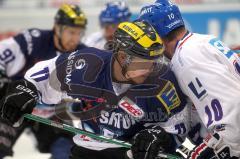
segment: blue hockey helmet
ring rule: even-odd
[[[179,9],[177,5],[174,4],[170,1],[166,0],[157,0],[154,4],[148,5],[144,7],[141,9],[139,18],[140,20],[144,20],[150,23],[156,30],[161,37],[165,37],[168,33],[181,26],[184,26],[184,22]]]
[[[106,8],[100,12],[99,20],[102,27],[103,26],[107,24],[119,24],[119,23],[124,21],[128,21],[131,15],[131,13],[128,7],[125,2],[119,1],[115,2],[110,2],[106,4]]]

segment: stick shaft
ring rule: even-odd
[[[44,118],[40,117],[30,114],[25,114],[24,117],[31,120],[48,125],[61,129],[65,130],[72,133],[85,135],[94,139],[107,142],[110,143],[116,144],[127,148],[131,148],[131,144],[130,144],[126,142],[120,141],[118,140],[105,137],[106,136],[97,135],[93,133],[78,129],[69,125],[65,124],[64,124],[57,122]]]
[[[85,135],[89,137],[97,140],[106,142],[122,146],[130,149],[132,145],[129,143],[122,141],[114,139],[99,135],[97,135],[93,133],[78,129],[69,125],[57,122],[44,118],[35,115],[29,114],[25,114],[24,117],[25,118],[41,123],[58,128],[63,130],[77,134]],[[159,154],[159,158],[160,157],[168,159],[182,159],[182,157],[174,156],[176,155],[166,154]]]

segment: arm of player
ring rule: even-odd
[[[7,76],[10,77],[14,75],[20,71],[24,66],[26,62],[25,55],[28,52],[24,52],[24,48],[26,48],[28,47],[28,45],[23,37],[22,40],[17,40],[12,37],[10,38],[9,38],[0,42],[0,69],[5,71]],[[24,35],[20,34],[16,36],[20,36],[24,37],[22,36]]]
[[[20,48],[20,46],[18,42],[13,39],[15,38],[9,38],[0,42],[0,99],[3,97],[6,92],[7,86],[8,85],[10,81],[10,77],[14,75],[21,70],[21,69],[25,64],[25,58]]]
[[[48,60],[39,62],[27,71],[24,78],[35,86],[39,93],[40,99],[40,101],[46,104],[57,104],[61,102],[64,93],[60,90],[60,84],[56,76],[56,64],[55,64],[58,57],[55,57],[55,58]]]
[[[40,62],[36,64],[29,70],[26,72],[25,79],[16,81],[10,83],[8,88],[6,94],[0,102],[0,112],[1,118],[5,119],[10,124],[12,125],[21,119],[23,115],[27,113],[31,113],[36,104],[39,100],[38,99],[40,98],[42,102],[49,104],[56,104],[60,102],[62,97],[63,93],[59,91],[52,87],[51,82],[56,83],[59,81],[54,77],[56,57],[52,59],[45,61]]]
[[[213,132],[217,132],[221,138],[221,142],[218,147],[213,147],[214,151],[218,152],[220,148],[226,145],[230,145],[231,149],[231,153],[235,155],[240,156],[240,136],[239,138],[240,129],[239,125],[240,119],[240,111],[239,109],[240,101],[239,97],[240,87],[238,78],[232,73],[225,63],[218,62],[221,60],[214,60],[209,57],[209,59],[203,59],[202,60],[200,56],[198,63],[190,59],[186,59],[191,64],[183,70],[180,78],[180,73],[178,76],[179,82],[185,93],[193,102],[196,107],[198,114],[206,127]]]

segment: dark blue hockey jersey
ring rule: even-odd
[[[7,75],[13,79],[20,79],[24,77],[25,72],[37,62],[40,61],[50,59],[54,57],[60,53],[54,45],[54,41],[53,38],[54,34],[53,30],[28,29],[17,35],[13,37],[7,39],[0,42],[0,69],[2,69],[6,71]],[[76,48],[79,49],[85,48],[85,45],[81,44]]]
[[[156,96],[150,97],[140,96],[142,97],[131,98],[137,105],[145,111],[145,116],[141,119],[137,119],[132,117],[119,107],[112,107],[121,95],[116,96],[117,85],[119,88],[127,86],[123,84],[117,84],[112,81],[112,68],[113,54],[105,51],[92,48],[87,48],[68,54],[64,54],[50,60],[39,62],[26,73],[25,78],[34,84],[40,93],[42,102],[48,104],[57,104],[66,99],[77,98],[84,101],[78,106],[81,107],[81,112],[78,113],[74,112],[73,115],[81,118],[81,128],[100,134],[107,136],[116,137],[123,139],[129,139],[140,130],[143,129],[145,124],[160,122],[166,123],[168,120],[162,111],[162,107],[176,108],[175,113],[183,110],[187,102],[184,95],[181,91],[173,74],[169,68],[168,72],[163,75],[159,75],[159,77],[151,81],[160,81],[161,88]],[[170,125],[172,133],[180,134],[186,132],[186,129],[178,130],[182,128],[182,127],[175,126],[182,123],[180,119],[174,120],[174,125]],[[135,85],[127,85],[128,89],[135,87],[139,90],[146,85],[133,86]],[[127,90],[124,95],[128,96]]]

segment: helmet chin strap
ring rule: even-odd
[[[62,35],[62,34],[64,27],[65,26],[59,26],[59,30],[60,28],[59,32],[56,33],[58,38],[58,42],[60,49],[60,51],[65,51],[65,49],[62,43],[62,37],[61,39]]]
[[[128,76],[127,72],[127,68],[130,63],[131,58],[130,60],[131,57],[129,55],[129,59],[126,60],[123,65],[122,65],[117,57],[115,57],[116,62],[117,61],[121,68],[121,72],[123,76],[126,80],[128,84],[137,84],[130,78],[125,77]]]

